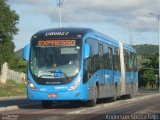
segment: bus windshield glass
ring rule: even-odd
[[[61,78],[65,78],[67,79],[76,75],[79,71],[81,56],[81,46],[80,41],[82,40],[33,40],[32,43],[31,47],[30,66],[31,73],[36,77],[45,79],[46,78],[54,79]]]

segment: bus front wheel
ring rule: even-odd
[[[90,107],[94,107],[95,106],[97,102],[98,92],[97,86],[95,86],[94,89],[93,95],[93,99],[88,101],[87,102],[87,106]]]
[[[52,101],[41,101],[41,105],[45,108],[50,108],[52,105]]]

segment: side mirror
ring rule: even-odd
[[[23,50],[23,59],[27,61],[29,60],[29,56],[30,48],[30,44],[29,44],[25,46]]]
[[[85,46],[85,54],[84,58],[86,59],[90,57],[90,46],[87,44],[85,44],[84,48]]]

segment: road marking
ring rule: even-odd
[[[0,112],[5,111],[14,110],[18,110],[20,108],[16,105],[12,105],[14,106],[1,107],[0,108]]]
[[[48,114],[48,112],[58,110],[56,109],[44,109],[46,110],[42,110],[30,113],[31,114]]]

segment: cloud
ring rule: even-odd
[[[46,3],[46,1],[44,0],[8,0],[8,2],[16,4],[39,4]]]
[[[124,28],[139,31],[147,31],[152,29],[153,31],[153,22],[156,22],[156,19],[152,16],[148,14],[148,13],[152,12],[157,14],[160,10],[159,5],[159,0],[107,0],[79,0],[81,1],[73,0],[64,0],[64,3],[62,7],[62,21],[65,23],[95,23],[102,24],[106,22],[108,23],[115,24]],[[44,15],[48,16],[53,22],[58,22],[59,18],[58,11],[58,9],[56,5],[56,0],[9,0],[9,2],[11,2],[15,4],[23,4],[34,5],[34,9],[32,9],[28,10],[28,13]]]

